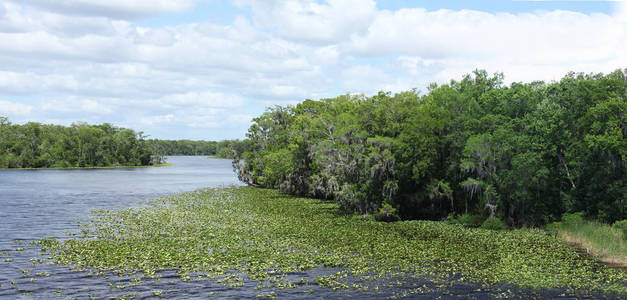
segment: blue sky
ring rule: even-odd
[[[531,13],[539,11],[566,10],[588,14],[595,13],[611,14],[615,7],[617,1],[594,1],[576,0],[572,1],[556,0],[541,1],[527,0],[514,1],[500,0],[386,0],[377,2],[377,7],[381,9],[392,10],[407,8],[424,8],[430,10],[448,9],[453,10],[467,9],[495,13],[503,12],[512,13]],[[239,6],[228,0],[216,0],[198,4],[193,9],[172,13],[167,13],[140,21],[139,25],[155,27],[167,25],[193,23],[208,20],[215,23],[228,24],[238,15],[251,16],[251,11],[246,7]]]
[[[252,118],[262,113],[267,106],[295,104],[305,99],[318,99],[347,93],[375,94],[379,90],[397,92],[416,88],[423,91],[430,82],[444,83],[477,69],[504,73],[506,81],[558,80],[568,72],[607,72],[627,67],[627,6],[624,1],[529,1],[317,0],[264,1],[242,0],[19,0],[8,0],[0,4],[0,65],[0,114],[17,123],[33,121],[68,125],[77,121],[96,123],[106,122],[143,131],[154,138],[215,140],[244,137]]]

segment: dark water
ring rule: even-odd
[[[0,299],[108,299],[112,297],[132,297],[136,299],[155,298],[155,291],[165,298],[203,299],[208,298],[256,298],[262,294],[286,298],[316,298],[320,299],[337,298],[384,298],[420,288],[421,294],[410,294],[410,298],[429,299],[438,297],[449,298],[479,299],[508,297],[523,298],[582,298],[576,291],[551,290],[537,291],[522,290],[507,286],[486,288],[478,284],[455,283],[445,286],[437,286],[427,279],[417,280],[400,287],[396,286],[375,292],[335,291],[309,283],[303,284],[291,289],[255,290],[257,282],[245,281],[245,286],[233,288],[217,283],[215,279],[201,279],[194,276],[188,281],[181,281],[175,270],[160,273],[160,279],[141,278],[141,274],[122,276],[107,273],[98,275],[92,272],[75,270],[71,267],[51,264],[37,246],[31,245],[27,242],[49,237],[64,239],[70,234],[79,232],[78,222],[88,219],[91,210],[123,208],[131,207],[142,201],[165,195],[207,187],[215,187],[239,184],[228,160],[199,157],[170,157],[169,162],[176,165],[170,167],[150,168],[74,170],[0,170],[0,266]],[[287,274],[287,280],[299,281],[302,277],[310,283],[317,276],[331,274],[339,270],[321,268],[302,273]]]

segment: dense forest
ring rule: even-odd
[[[237,139],[233,140],[211,141],[174,140],[166,140],[150,139],[146,141],[149,147],[154,154],[162,156],[173,155],[209,155],[221,158],[227,158],[231,159],[243,153],[247,148],[247,140],[242,141]]]
[[[12,124],[6,117],[0,117],[0,168],[47,168],[52,167],[59,168],[82,167],[119,166],[139,166],[153,164],[151,152],[145,143],[143,133],[134,131],[130,129],[120,128],[107,123],[99,125],[91,125],[84,123],[75,123],[70,126],[52,125],[30,122],[23,125]]]
[[[120,128],[107,123],[99,125],[92,125],[79,122],[68,127],[59,125],[44,124],[32,122],[23,125],[13,124],[5,117],[0,117],[0,168],[56,168],[122,166],[141,166],[165,163],[165,156],[176,155],[209,155],[231,159],[240,155],[248,149],[248,141],[235,140],[211,141],[171,140],[145,139],[143,132],[136,132],[130,129]]]
[[[568,74],[558,82],[503,83],[503,74],[490,75],[484,71],[476,71],[460,80],[441,85],[431,84],[425,96],[414,90],[396,94],[380,93],[371,97],[348,95],[317,101],[307,100],[295,106],[275,106],[255,119],[247,134],[249,150],[236,157],[234,164],[240,179],[251,185],[277,189],[287,193],[335,200],[345,211],[361,214],[374,214],[380,220],[409,219],[440,219],[460,216],[479,220],[499,220],[511,226],[536,226],[559,219],[563,213],[581,211],[591,218],[607,222],[624,219],[627,194],[625,182],[627,119],[627,71],[618,70],[610,74]]]
[[[244,152],[249,151],[250,147],[250,141],[246,139],[244,140],[235,139],[233,140],[224,140],[217,142],[216,156],[222,158],[226,158],[233,159],[241,156]]]
[[[146,142],[154,154],[163,156],[170,155],[216,155],[217,142],[213,141],[204,141],[182,140],[170,140],[148,139]]]

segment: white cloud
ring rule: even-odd
[[[139,119],[139,123],[143,125],[161,125],[164,123],[169,123],[174,119],[174,115],[172,114],[169,114],[165,115],[159,115],[143,117]]]
[[[195,4],[196,0],[152,0],[148,1],[142,0],[21,0],[16,2],[61,13],[73,15],[92,16],[104,16],[116,19],[136,19],[160,14],[166,12],[173,12],[180,11],[191,8]]]
[[[135,41],[141,44],[145,44],[157,46],[162,47],[167,47],[173,45],[175,41],[175,32],[167,28],[159,28],[155,29],[147,28],[140,28],[142,27],[136,29],[137,33]]]
[[[335,65],[339,62],[341,54],[338,49],[337,45],[332,45],[330,46],[322,47],[315,50],[312,61],[314,64],[323,66],[328,65]]]
[[[349,52],[357,56],[379,56],[398,55],[402,62],[404,57],[412,57],[424,62],[430,62],[438,68],[443,77],[449,79],[460,75],[456,69],[464,67],[463,73],[469,73],[472,69],[485,67],[492,71],[505,71],[506,78],[520,80],[548,79],[562,75],[571,70],[590,72],[607,72],[627,64],[625,56],[620,54],[627,44],[625,29],[617,18],[602,14],[588,15],[565,11],[542,12],[531,14],[494,14],[475,11],[455,11],[447,10],[429,11],[422,9],[402,9],[394,12],[381,11],[370,26],[367,34],[354,36],[350,42],[345,44]],[[533,77],[516,75],[529,67],[537,70]],[[434,72],[434,68],[427,68],[425,72]],[[403,66],[407,71],[407,62],[405,58]],[[417,72],[415,68],[409,72]]]
[[[493,14],[475,11],[452,11],[448,10],[428,11],[424,9],[402,9],[395,12],[384,11],[379,13],[371,25],[366,35],[354,36],[350,44],[351,50],[364,55],[383,55],[391,53],[401,53],[429,58],[439,58],[457,56],[485,59],[495,56],[509,56],[517,60],[533,59],[541,62],[570,61],[574,58],[594,59],[605,58],[609,52],[602,46],[612,43],[617,34],[623,29],[617,26],[616,20],[606,15],[588,15],[565,11],[542,12],[537,14]]]
[[[233,114],[228,116],[228,121],[231,122],[246,126],[247,127],[251,122],[254,117],[254,116],[243,114]]]
[[[109,114],[113,113],[113,109],[110,106],[95,100],[83,100],[80,107],[82,111],[90,113],[99,114]]]
[[[358,65],[345,69],[342,73],[342,84],[345,92],[352,93],[363,93],[370,94],[375,93],[386,85],[389,85],[393,79],[390,74],[379,68],[369,65]]]
[[[624,1],[616,1],[615,3],[615,7],[614,16],[618,18],[623,22],[627,22],[627,1],[623,0]]]
[[[279,97],[284,96],[292,96],[300,94],[298,92],[299,88],[295,86],[285,85],[275,85],[270,88],[271,93]]]
[[[31,28],[29,20],[25,18],[20,12],[20,7],[11,3],[0,3],[0,32],[22,32]]]
[[[82,97],[70,96],[62,99],[41,99],[38,104],[39,108],[44,112],[59,115],[79,115],[84,117],[88,116],[100,118],[101,116],[105,116],[121,110],[124,106],[124,101],[116,98],[100,98],[82,99]]]
[[[159,102],[166,106],[188,107],[192,109],[205,108],[236,108],[241,106],[245,103],[240,96],[236,95],[205,91],[203,92],[192,92],[181,94],[168,95],[161,98]]]
[[[371,94],[381,90],[400,91],[416,87],[421,89],[432,81],[447,82],[480,67],[492,72],[504,72],[507,80],[558,80],[568,71],[607,72],[627,66],[627,4],[620,3],[613,14],[586,14],[564,11],[551,11],[517,14],[446,10],[404,9],[393,11],[381,10],[370,0],[237,1],[251,16],[236,16],[230,24],[216,24],[207,21],[175,26],[140,26],[132,22],[140,18],[190,9],[198,1],[44,0],[25,0],[0,2],[0,99],[12,99],[2,103],[5,110],[33,121],[60,120],[67,124],[74,120],[128,125],[157,137],[164,131],[174,138],[177,131],[186,138],[224,138],[243,137],[251,117],[260,114],[266,105],[295,103],[307,98],[316,99],[335,96],[346,92]]]
[[[23,116],[28,115],[30,114],[33,108],[31,105],[27,105],[19,103],[17,103],[9,101],[0,100],[0,115],[5,115],[3,116],[10,115]]]
[[[409,74],[413,76],[424,74],[428,74],[433,73],[436,68],[438,68],[438,63],[433,59],[424,59],[420,57],[416,56],[399,56],[397,59],[399,66]]]
[[[67,74],[55,74],[43,75],[30,72],[26,72],[22,73],[18,71],[0,71],[0,88],[4,93],[19,94],[32,94],[32,93],[51,89],[59,91],[75,90],[78,84],[75,78]]]
[[[330,0],[322,5],[316,1],[310,0],[308,1],[248,1],[255,13],[255,21],[262,26],[273,28],[282,37],[294,40],[319,43],[334,43],[367,29],[369,23],[376,11],[376,3],[371,0]]]

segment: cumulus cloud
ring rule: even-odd
[[[400,53],[435,59],[447,57],[470,57],[478,59],[486,59],[496,56],[508,56],[515,60],[526,61],[531,60],[543,63],[568,61],[583,59],[595,60],[605,58],[610,54],[605,45],[616,43],[617,34],[622,30],[615,18],[604,14],[589,15],[566,11],[541,12],[536,14],[521,14],[517,15],[504,13],[494,14],[470,10],[454,11],[448,10],[428,11],[424,9],[402,9],[394,12],[384,11],[378,14],[365,35],[354,36],[350,44],[350,50],[361,55],[383,55],[391,53]]]
[[[358,33],[368,28],[370,21],[376,13],[376,3],[371,0],[330,0],[326,3],[321,4],[316,1],[251,1],[246,2],[252,6],[255,15],[254,20],[261,26],[273,28],[282,37],[295,40],[320,43],[334,43]],[[247,1],[238,1],[242,3]]]
[[[342,72],[342,82],[344,87],[348,93],[362,93],[371,94],[376,92],[384,86],[389,84],[393,79],[390,74],[381,69],[368,64],[366,65],[358,65],[347,68]],[[376,81],[376,84],[371,84]]]
[[[615,8],[614,15],[622,21],[625,22],[627,22],[627,1],[623,0],[621,1],[616,1],[615,4]]]
[[[159,115],[143,117],[139,119],[139,123],[143,125],[153,125],[167,123],[171,122],[174,118],[174,114],[168,114],[166,115]]]
[[[74,116],[79,115],[83,117],[90,117],[88,116],[99,118],[103,116],[109,115],[124,108],[124,100],[113,98],[90,98],[86,99],[82,97],[71,96],[60,99],[40,99],[38,102],[38,107],[44,112],[62,116]]]
[[[409,74],[413,76],[424,74],[431,74],[437,69],[442,67],[442,64],[433,59],[424,59],[418,56],[398,56],[397,60],[399,67],[404,70]]]
[[[338,49],[338,45],[332,45],[330,46],[322,47],[315,50],[314,55],[312,61],[314,64],[323,66],[328,65],[334,65],[338,64],[341,55]]]
[[[31,112],[33,108],[31,105],[27,105],[19,103],[8,101],[0,100],[0,115],[5,116],[22,116],[29,115]]]
[[[191,92],[179,94],[166,95],[156,101],[160,106],[170,108],[188,108],[191,110],[196,110],[204,108],[236,108],[242,106],[244,103],[243,99],[238,95],[228,94],[218,92],[204,91],[198,91],[196,92]]]
[[[82,111],[94,114],[111,114],[114,110],[108,105],[95,100],[85,100],[81,102],[81,107],[80,105]]]
[[[182,137],[213,139],[243,137],[251,118],[261,113],[267,105],[292,104],[307,98],[315,99],[347,93],[375,93],[380,90],[399,91],[424,87],[431,82],[446,82],[480,68],[493,72],[504,72],[507,81],[558,80],[568,71],[609,72],[627,65],[627,4],[618,2],[613,14],[586,14],[564,10],[527,13],[491,13],[469,10],[432,10],[409,8],[391,11],[379,9],[373,0],[327,0],[261,1],[235,0],[249,15],[235,15],[229,24],[218,24],[206,21],[181,25],[143,26],[133,22],[142,18],[191,9],[199,1],[71,0],[9,0],[0,4],[0,99],[12,99],[0,103],[0,112],[31,121],[57,120],[66,124],[79,120],[131,126],[157,137],[177,138],[177,131]]]
[[[606,72],[626,65],[625,56],[618,53],[627,43],[624,33],[625,27],[617,17],[603,14],[585,14],[567,11],[557,11],[516,14],[501,13],[497,14],[466,10],[458,11],[445,10],[429,11],[422,9],[403,9],[396,11],[381,11],[369,28],[367,34],[355,36],[346,45],[349,52],[357,56],[375,56],[398,55],[405,70],[409,66],[406,57],[411,57],[422,62],[430,62],[431,67],[419,66],[427,73],[435,72],[434,79],[458,77],[476,68],[486,68],[492,71],[504,71],[507,78],[516,80],[553,79],[569,71]],[[417,63],[410,72],[417,72]]]

